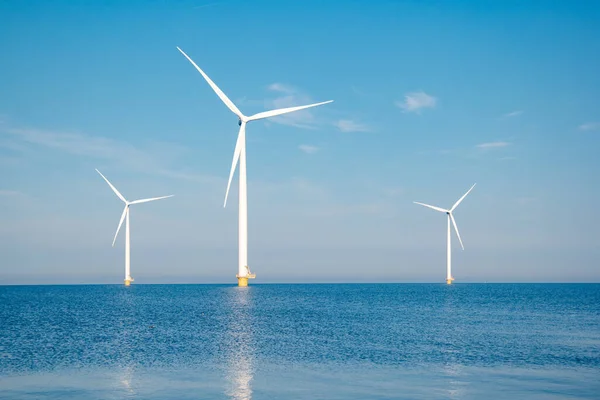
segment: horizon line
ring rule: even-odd
[[[417,281],[415,282],[269,282],[255,283],[250,286],[273,285],[428,285],[437,284],[447,286],[473,284],[481,285],[488,284],[600,284],[600,281],[516,281],[512,282],[508,281],[477,281],[455,282],[451,285],[447,285],[445,281]],[[11,286],[124,286],[123,283],[0,283],[0,287]],[[173,282],[169,283],[137,283],[131,286],[169,285],[204,285],[227,286],[237,287],[237,283],[233,282],[226,282],[198,283],[190,282],[186,283],[182,282]]]

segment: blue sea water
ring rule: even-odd
[[[162,285],[0,286],[0,398],[5,399],[476,399],[600,399],[600,284],[342,284],[272,285],[242,288],[226,285]]]

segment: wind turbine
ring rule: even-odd
[[[116,232],[113,241],[112,246],[114,246],[116,239],[124,220],[126,217],[126,235],[125,258],[125,286],[129,286],[134,279],[130,276],[130,239],[129,216],[129,211],[130,205],[143,203],[162,199],[175,196],[173,195],[165,196],[154,198],[150,198],[132,201],[127,201],[124,197],[108,180],[97,168],[96,170],[108,184],[113,191],[125,204],[125,206]]]
[[[224,203],[224,208],[226,205],[229,191],[233,175],[235,171],[238,161],[240,165],[239,175],[239,261],[237,278],[239,286],[248,286],[248,279],[255,278],[255,274],[251,273],[248,266],[247,255],[247,188],[246,165],[246,149],[245,132],[247,123],[254,121],[297,111],[333,102],[333,100],[307,105],[273,110],[258,113],[251,116],[245,116],[236,106],[186,53],[178,47],[177,48],[192,64],[204,78],[224,104],[238,117],[238,124],[240,127],[235,147]]]
[[[446,283],[451,284],[454,279],[451,273],[451,230],[450,223],[453,225],[462,248],[464,251],[464,247],[453,215],[453,212],[475,186],[475,184],[452,206],[452,208],[448,210],[438,207],[418,202],[413,202],[415,203],[432,209],[441,212],[446,213],[448,221],[447,226],[447,274]]]

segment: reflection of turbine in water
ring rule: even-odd
[[[236,354],[233,354],[233,360],[230,360],[228,374],[229,387],[227,393],[232,399],[239,400],[251,400],[252,396],[252,389],[250,384],[253,376],[252,360],[248,353],[240,353]]]
[[[461,324],[457,324],[453,316],[457,313],[458,295],[456,291],[444,291],[443,302],[441,309],[442,320],[444,336],[445,341],[440,349],[443,355],[442,392],[444,394],[438,397],[445,397],[453,399],[458,398],[463,398],[465,394],[464,386],[466,385],[463,369],[461,363],[461,354],[464,354],[465,348],[463,339],[465,334],[464,329]]]
[[[118,379],[119,377],[120,382],[128,395],[135,395],[135,391],[132,387],[132,380],[134,373],[134,369],[131,365],[125,367],[124,370],[117,372],[119,374]]]
[[[464,394],[464,391],[462,387],[467,383],[461,379],[462,375],[461,366],[456,363],[449,363],[444,366],[445,373],[448,378],[448,387],[447,391],[450,398],[462,398]]]
[[[254,356],[252,324],[250,320],[250,313],[252,306],[252,289],[248,288],[241,289],[233,288],[229,293],[230,306],[228,308],[231,312],[229,319],[226,343],[227,358],[226,362],[227,366],[227,375],[228,387],[226,394],[231,398],[237,400],[251,400],[252,396],[251,382],[253,377],[254,370],[253,366]]]

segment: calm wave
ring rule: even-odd
[[[67,399],[143,398],[148,399],[280,399],[487,398],[600,398],[600,284],[358,284],[340,285],[316,284],[310,285],[255,285],[245,289],[226,285],[160,285],[6,286],[0,287],[0,397],[14,399],[54,398]]]

